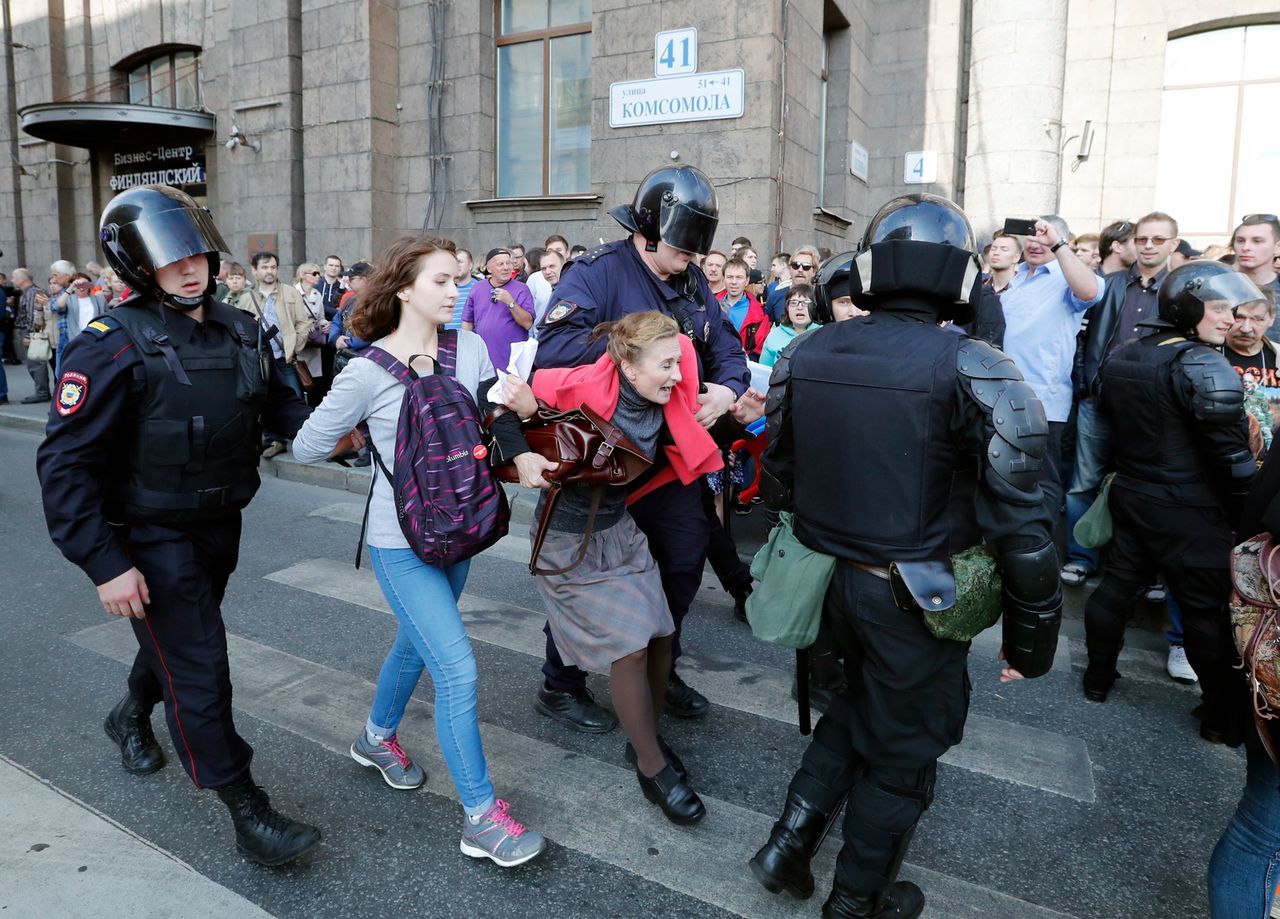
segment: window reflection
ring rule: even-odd
[[[1276,114],[1280,109],[1280,25],[1260,25],[1217,30],[1173,39],[1167,45],[1156,195],[1160,207],[1177,217],[1183,236],[1221,242],[1230,234],[1240,216],[1251,211],[1268,210],[1280,168],[1280,132],[1275,130]],[[1194,140],[1187,141],[1188,125],[1194,125]]]
[[[200,89],[198,53],[190,50],[165,53],[131,68],[125,73],[126,97],[131,104],[198,109],[202,106]]]
[[[497,40],[497,193],[500,197],[582,193],[590,190],[591,92],[591,0],[498,0],[500,33]]]

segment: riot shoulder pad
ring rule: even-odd
[[[957,368],[963,389],[989,418],[994,431],[987,448],[988,475],[996,477],[1000,492],[1008,494],[1009,490],[1029,496],[1037,490],[1047,446],[1048,423],[1041,404],[1034,391],[1023,379],[1014,362],[1000,350],[981,340],[964,339],[957,352]]]
[[[1239,375],[1224,356],[1216,351],[1204,346],[1192,346],[1180,352],[1175,366],[1189,383],[1191,394],[1191,408],[1197,420],[1216,425],[1223,425],[1238,422],[1243,410],[1243,388]]]

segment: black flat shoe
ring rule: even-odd
[[[671,822],[682,825],[689,825],[697,822],[705,816],[705,807],[697,795],[676,773],[669,765],[652,778],[646,777],[637,768],[636,775],[644,796],[650,801],[660,807],[665,815]]]
[[[688,782],[688,773],[686,768],[678,755],[672,750],[663,737],[658,735],[658,744],[667,762],[683,782]],[[628,740],[624,749],[624,758],[634,768],[638,768],[638,759],[632,743]]]
[[[858,892],[843,886],[838,879],[834,883],[832,893],[824,904],[822,912],[823,919],[917,919],[924,910],[925,898],[920,888],[911,882],[894,882],[878,894]]]
[[[618,722],[615,715],[595,702],[593,695],[585,688],[571,692],[552,690],[544,686],[539,689],[535,706],[537,712],[585,733],[608,733],[616,727]]]
[[[155,738],[150,721],[151,710],[143,706],[128,693],[107,716],[103,724],[106,735],[120,748],[122,767],[133,775],[149,775],[159,770],[165,763],[163,753]]]

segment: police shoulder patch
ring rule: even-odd
[[[579,309],[578,305],[566,300],[560,300],[553,308],[548,311],[543,320],[543,325],[551,325],[559,323],[565,320]]]
[[[85,374],[74,371],[65,371],[62,375],[59,385],[55,406],[59,415],[63,417],[69,416],[78,410],[86,401],[89,385],[89,379]]]
[[[121,328],[120,323],[114,318],[110,316],[103,316],[88,323],[83,331],[100,340],[113,331]]]

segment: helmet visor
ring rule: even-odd
[[[148,266],[153,270],[191,256],[230,251],[207,211],[201,208],[175,208],[170,210],[145,214],[120,229],[118,243],[136,264]]]
[[[718,217],[698,211],[688,204],[679,202],[662,207],[658,231],[659,240],[677,249],[702,255],[709,251],[718,225]]]
[[[1245,304],[1265,300],[1265,296],[1250,278],[1240,273],[1230,272],[1203,278],[1199,283],[1192,282],[1187,285],[1186,292],[1190,294],[1203,303],[1226,301],[1232,309]]]

